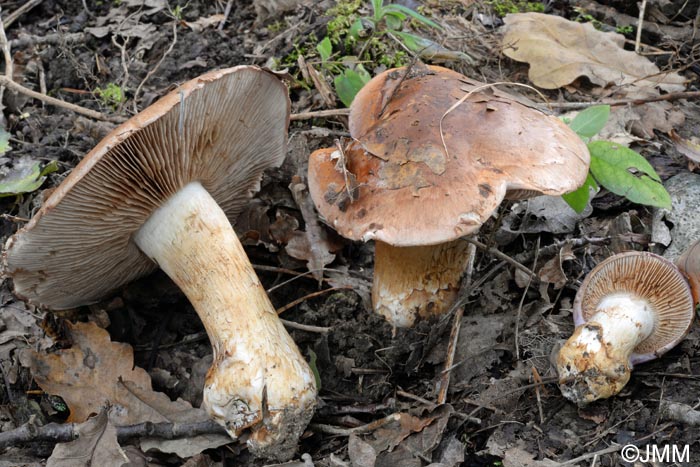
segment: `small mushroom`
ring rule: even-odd
[[[13,279],[15,294],[33,303],[57,310],[93,303],[118,287],[161,267],[184,292],[202,320],[213,347],[214,359],[205,381],[204,402],[208,411],[236,439],[246,428],[251,431],[248,443],[255,455],[283,459],[293,455],[298,439],[311,417],[316,401],[315,377],[278,318],[231,225],[251,194],[258,190],[264,169],[280,166],[285,156],[290,103],[285,85],[271,73],[250,65],[209,72],[183,85],[111,132],[92,150],[52,194],[28,224],[7,241],[4,263],[6,274]]]
[[[561,391],[566,398],[580,405],[617,394],[627,383],[634,365],[657,358],[678,344],[688,332],[694,317],[693,297],[685,278],[674,264],[660,256],[645,252],[627,252],[612,256],[601,262],[587,275],[576,296],[573,307],[576,330],[560,350],[557,361]]]
[[[460,237],[474,233],[493,214],[504,198],[522,198],[543,194],[555,195],[573,191],[584,182],[588,172],[589,154],[586,146],[577,135],[558,119],[519,102],[517,98],[482,85],[448,69],[417,64],[409,70],[403,68],[386,71],[373,78],[357,95],[351,107],[349,125],[354,141],[342,149],[322,149],[311,154],[309,162],[309,189],[317,208],[330,225],[342,235],[353,240],[375,240],[375,265],[373,291],[373,308],[397,327],[411,327],[418,317],[425,318],[445,312],[453,303],[467,259],[467,249]]]

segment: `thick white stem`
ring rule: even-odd
[[[656,325],[656,314],[647,300],[627,293],[618,293],[601,298],[595,313],[585,324],[580,325],[560,350],[557,362],[562,393],[569,399],[581,405],[617,394],[629,380],[631,368],[630,357],[637,345],[651,335]]]
[[[243,429],[251,428],[250,446],[260,455],[279,458],[289,457],[312,414],[316,399],[315,377],[281,323],[225,214],[201,184],[193,182],[183,188],[152,214],[133,239],[142,251],[156,262],[184,292],[201,318],[213,347],[214,361],[207,375],[204,391],[204,402],[212,417],[224,425],[232,436],[237,437]]]
[[[375,241],[375,256],[374,279],[372,293],[373,306],[376,313],[382,315],[395,327],[411,327],[418,318],[425,319],[445,313],[455,301],[460,283],[460,279],[468,260],[468,243],[462,240],[453,241],[431,246],[395,247],[380,241]]]

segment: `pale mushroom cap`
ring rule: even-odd
[[[676,261],[677,266],[686,277],[691,287],[694,299],[696,304],[700,303],[700,240],[698,240],[687,249]]]
[[[191,181],[199,181],[231,219],[235,219],[248,198],[257,190],[264,170],[281,165],[285,156],[290,104],[286,87],[271,73],[252,66],[241,66],[207,73],[184,84],[114,130],[93,149],[51,195],[30,222],[7,242],[4,258],[6,275],[13,278],[16,295],[54,309],[63,309],[94,302],[118,287],[150,272],[158,267],[134,244],[131,237],[162,203]]]
[[[357,199],[351,202],[340,202],[332,194],[344,191],[346,174],[339,168],[331,150],[319,150],[309,160],[309,184],[312,196],[320,212],[341,235],[357,240],[377,239],[395,246],[412,246],[442,243],[476,231],[496,209],[509,192],[519,191],[530,196],[538,194],[561,194],[575,190],[584,182],[588,172],[589,154],[585,143],[561,121],[520,103],[513,97],[490,88],[474,92],[467,100],[446,114],[448,110],[469,92],[481,84],[445,68],[416,66],[412,74],[401,81],[405,69],[389,70],[372,79],[357,95],[352,105],[349,120],[351,134],[356,141],[346,151],[346,167],[357,179]],[[440,133],[441,118],[444,146]]]
[[[693,299],[687,282],[674,264],[662,257],[648,252],[628,252],[609,257],[597,265],[585,278],[576,296],[573,307],[574,320],[577,327],[585,323],[596,313],[596,309],[603,297],[616,293],[626,293],[645,299],[656,314],[654,330],[650,336],[636,346],[630,360],[632,365],[654,359],[674,347],[688,332],[694,317]]]

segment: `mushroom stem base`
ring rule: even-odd
[[[411,327],[418,318],[425,319],[445,313],[455,301],[459,288],[461,276],[466,267],[468,259],[468,242],[458,240],[430,246],[396,247],[380,241],[375,241],[375,255],[374,278],[372,293],[374,311],[383,316],[395,327]]]
[[[632,367],[630,357],[637,345],[652,334],[655,326],[655,314],[648,301],[629,294],[620,293],[603,297],[591,319],[578,327],[559,352],[557,363],[562,394],[568,399],[582,406],[598,399],[607,398],[619,393],[629,380]]]
[[[293,455],[299,438],[312,415],[316,400],[315,377],[293,341],[282,325],[224,212],[200,183],[194,182],[187,185],[156,210],[136,234],[134,240],[141,250],[156,262],[184,292],[201,318],[212,344],[214,356],[213,363],[207,374],[204,391],[204,403],[212,417],[226,428],[235,439],[245,428],[252,431],[248,443],[254,453],[268,458],[287,459]]]

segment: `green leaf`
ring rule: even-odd
[[[589,107],[578,114],[569,125],[571,129],[577,133],[581,138],[590,138],[596,135],[605,125],[608,120],[610,112],[610,105],[599,105],[597,106]]]
[[[332,53],[332,45],[329,37],[326,36],[324,39],[317,44],[316,48],[320,56],[322,61],[325,62],[331,57]]]
[[[384,15],[383,0],[372,0],[373,16],[375,22],[379,22],[382,18]]]
[[[0,181],[0,197],[13,196],[34,191],[38,189],[45,180],[47,175],[58,170],[58,165],[56,161],[52,161],[41,170],[38,162],[31,166],[23,168],[9,174],[4,179]]]
[[[406,18],[406,16],[400,13],[396,12],[388,12],[384,17],[388,30],[398,30],[402,28],[403,22]]]
[[[443,28],[438,24],[413,10],[403,5],[397,4],[390,4],[383,7],[383,12],[400,12],[411,17],[419,22],[437,29],[442,30]]]
[[[9,142],[10,134],[2,128],[0,128],[0,154],[4,153],[10,149]]]
[[[409,50],[418,54],[420,58],[427,60],[448,60],[457,61],[462,60],[468,63],[473,63],[472,58],[464,53],[448,49],[433,41],[414,34],[398,31],[393,31],[392,34],[396,35]]]
[[[590,190],[593,189],[595,193],[598,191],[599,187],[594,178],[589,173],[583,185],[573,192],[562,195],[562,197],[576,213],[581,214],[586,207],[590,198]]]
[[[599,184],[615,194],[625,197],[635,203],[664,208],[671,208],[670,196],[661,182],[660,178],[653,168],[641,155],[630,149],[609,141],[595,141],[588,144],[588,148],[591,155],[590,172]]]
[[[367,80],[365,75],[351,69],[346,69],[343,74],[339,75],[334,78],[334,85],[339,98],[347,108],[350,106],[355,96],[368,80]],[[364,74],[368,73],[363,68]]]
[[[358,18],[352,25],[348,31],[348,35],[352,38],[356,40],[358,40],[361,36],[362,38],[362,33],[365,29],[361,18]]]

